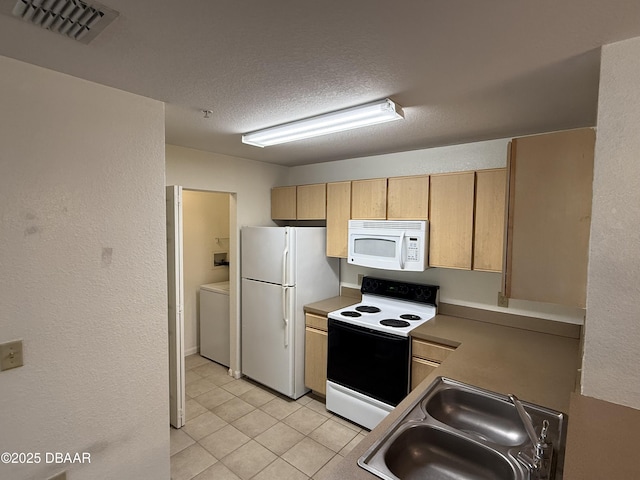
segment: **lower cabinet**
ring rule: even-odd
[[[327,317],[306,313],[305,318],[305,385],[315,392],[325,396],[326,394],[328,337],[327,328]]]
[[[444,361],[455,348],[450,346],[422,340],[412,339],[411,377],[411,390],[415,389],[421,382],[439,366],[442,361]]]

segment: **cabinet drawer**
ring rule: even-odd
[[[314,314],[306,313],[305,316],[305,322],[306,326],[312,328],[324,331],[326,332],[328,329],[328,322],[327,317]]]
[[[427,360],[421,359],[423,358],[412,357],[411,366],[411,390],[415,389],[423,380],[439,366],[439,363]]]
[[[412,355],[415,357],[420,357],[421,359],[430,360],[434,362],[441,362],[445,360],[455,348],[445,345],[428,342],[427,341],[412,339]]]

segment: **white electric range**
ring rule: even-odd
[[[439,287],[370,277],[364,277],[361,290],[363,299],[360,303],[328,313],[328,330],[327,394],[326,399],[327,409],[370,429],[376,426],[409,392],[411,351],[410,332],[436,315]]]

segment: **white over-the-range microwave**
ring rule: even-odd
[[[350,220],[348,231],[348,254],[347,261],[351,264],[381,269],[405,271],[423,271],[427,268],[428,230],[428,221],[361,220]]]

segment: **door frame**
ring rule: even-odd
[[[180,428],[185,425],[186,415],[185,407],[186,401],[184,343],[184,295],[183,272],[183,234],[182,211],[182,186],[166,186],[167,228],[167,277],[168,311],[169,373],[170,423],[174,428]]]

